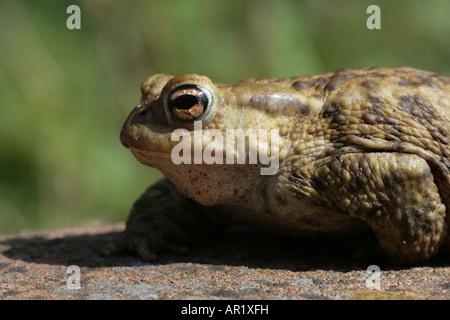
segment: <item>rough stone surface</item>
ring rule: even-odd
[[[123,224],[90,227],[82,227],[33,232],[23,232],[17,235],[0,236],[0,299],[255,299],[450,299],[450,255],[437,255],[427,265],[412,267],[399,267],[390,263],[374,249],[373,239],[361,239],[348,241],[326,240],[320,242],[309,239],[289,239],[264,233],[260,231],[243,227],[237,227],[207,244],[180,255],[162,253],[156,263],[145,263],[130,255],[107,257],[99,256],[97,249],[112,239],[124,228]],[[375,264],[380,267],[380,290],[369,289],[366,284],[368,266]],[[73,273],[66,273],[69,265],[77,265],[80,269],[81,289],[70,289],[66,282]]]

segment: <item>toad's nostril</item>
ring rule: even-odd
[[[152,116],[150,111],[148,110],[144,110],[140,112],[139,115],[140,120],[144,122],[147,122],[152,120]]]

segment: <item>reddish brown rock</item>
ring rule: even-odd
[[[371,248],[369,256],[361,249],[360,242],[337,243],[333,241],[319,243],[302,240],[294,241],[252,230],[234,229],[203,247],[196,248],[183,255],[162,254],[156,263],[145,263],[130,255],[101,257],[95,250],[114,238],[123,228],[123,224],[92,227],[84,227],[22,233],[17,235],[0,236],[0,299],[450,299],[450,257],[442,255],[434,257],[426,266],[407,268],[392,265],[381,255],[374,256]],[[366,285],[368,265],[377,264],[380,268],[380,290],[370,290]],[[70,289],[66,282],[73,273],[66,273],[69,265],[77,265],[80,269],[80,289]]]

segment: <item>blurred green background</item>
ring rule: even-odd
[[[139,164],[119,142],[119,131],[127,115],[138,101],[140,81],[154,73],[180,74],[192,72],[207,75],[216,82],[233,83],[248,77],[285,77],[315,74],[345,68],[406,65],[450,75],[450,0],[387,1],[378,0],[330,1],[321,0],[299,1],[230,0],[110,1],[1,0],[0,9],[0,233],[13,233],[25,229],[48,228],[72,225],[82,225],[125,220],[132,203],[146,187],[162,176],[158,171]],[[366,29],[367,7],[375,3],[381,7],[381,30]],[[81,9],[81,30],[66,29],[67,7],[76,3]]]

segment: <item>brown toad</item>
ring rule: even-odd
[[[235,85],[215,84],[205,76],[189,74],[174,77],[162,74],[154,75],[143,81],[141,102],[130,114],[121,131],[121,141],[142,164],[158,168],[168,179],[149,188],[134,205],[125,230],[126,245],[144,260],[154,260],[160,250],[182,251],[194,241],[221,227],[224,212],[238,219],[261,224],[275,230],[297,234],[333,235],[356,234],[372,228],[385,254],[393,261],[407,264],[424,262],[436,253],[446,240],[450,214],[450,77],[406,67],[392,69],[382,68],[347,69],[321,75],[283,79],[247,79]],[[261,174],[262,162],[251,163],[247,154],[244,162],[208,162],[204,159],[194,161],[194,151],[206,152],[215,159],[227,157],[225,145],[235,141],[227,141],[226,130],[277,129],[278,149],[269,149],[278,157],[279,167],[275,174]],[[195,143],[195,135],[212,129],[223,138],[215,141],[217,149],[211,152],[211,139]],[[192,144],[191,154],[179,153],[181,140]],[[229,159],[235,160],[238,154],[235,149],[230,149]],[[244,151],[249,152],[252,145],[247,135]],[[182,154],[185,161],[179,165],[173,156]],[[181,128],[183,134],[173,139],[173,130]]]

